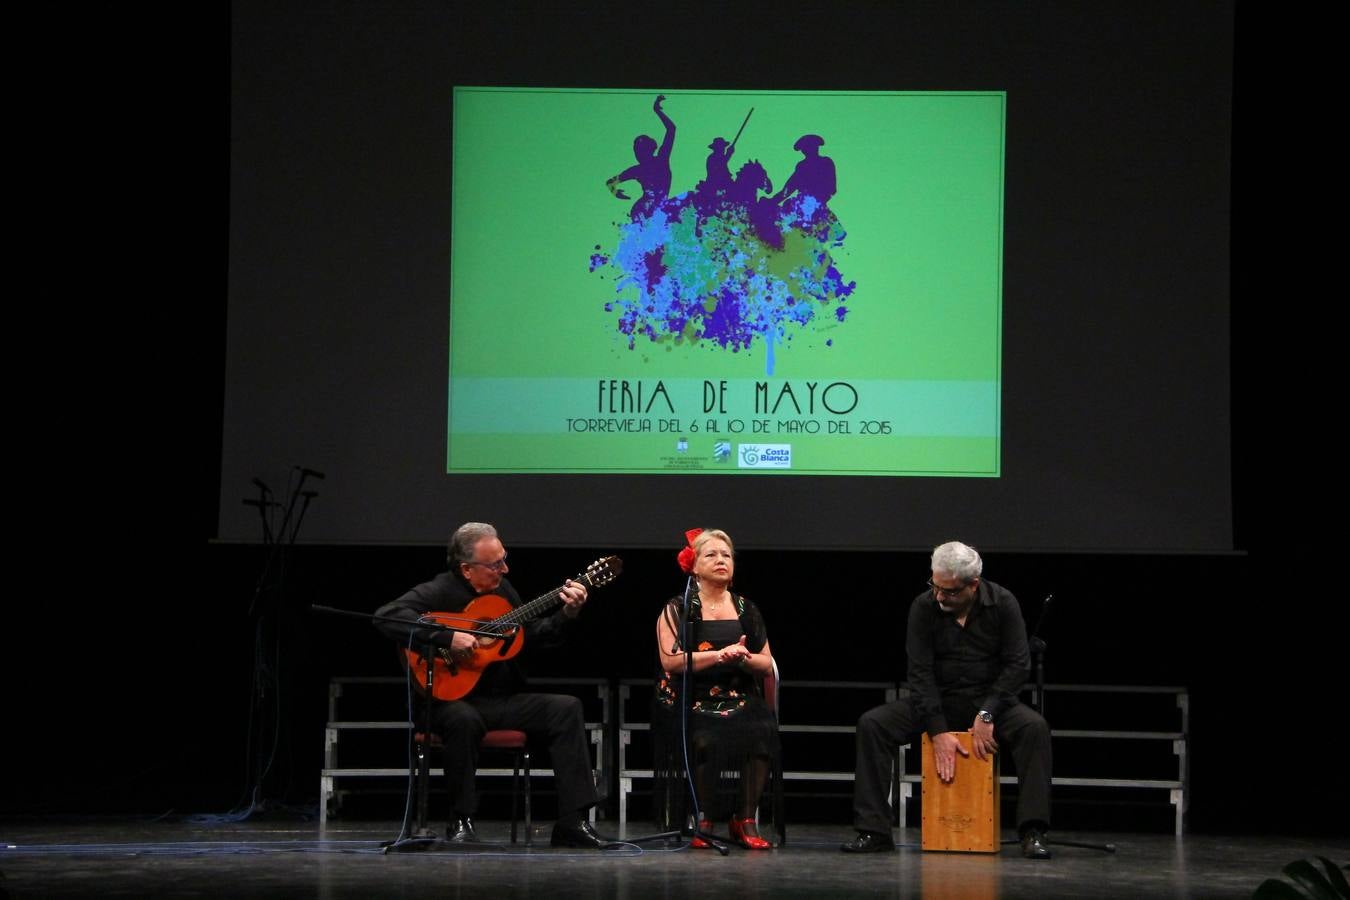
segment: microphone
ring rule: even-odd
[[[271,494],[270,488],[258,477],[252,478],[252,483],[260,489],[264,494]]]
[[[302,476],[316,478],[322,480],[325,478],[324,473],[299,466],[293,467],[302,473]]]
[[[1039,633],[1047,618],[1050,610],[1050,605],[1054,595],[1049,593],[1043,601],[1042,609],[1037,621],[1036,626],[1029,639],[1029,643],[1033,652],[1044,652],[1047,643],[1039,637]]]

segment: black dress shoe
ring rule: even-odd
[[[553,827],[550,846],[595,849],[605,849],[615,844],[615,842],[598,834],[587,819],[577,821],[567,822],[558,821]]]
[[[1053,855],[1046,845],[1045,835],[1037,829],[1028,829],[1022,836],[1021,843],[1023,856],[1029,859],[1050,859]]]
[[[453,843],[470,843],[479,841],[478,840],[472,821],[468,816],[452,817],[448,823],[446,840]]]
[[[853,840],[840,846],[841,851],[849,853],[868,853],[894,850],[895,846],[893,840],[889,835],[870,831],[859,831]]]

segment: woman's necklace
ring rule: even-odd
[[[704,598],[703,602],[704,608],[710,612],[717,613],[730,602],[729,595],[715,602],[708,598]]]

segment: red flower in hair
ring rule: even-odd
[[[687,546],[680,551],[677,557],[678,564],[684,573],[692,573],[695,560],[695,552],[692,545],[695,539],[702,533],[703,529],[699,528],[689,530],[685,532]]]

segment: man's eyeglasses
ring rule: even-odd
[[[929,588],[933,591],[935,595],[939,595],[950,598],[958,596],[964,590],[969,586],[970,582],[964,583],[958,587],[950,589],[937,586],[930,578],[926,583]]]
[[[464,563],[467,565],[474,565],[482,567],[498,573],[503,572],[506,568],[506,555],[503,555],[501,558],[493,562],[487,562],[471,561]]]

